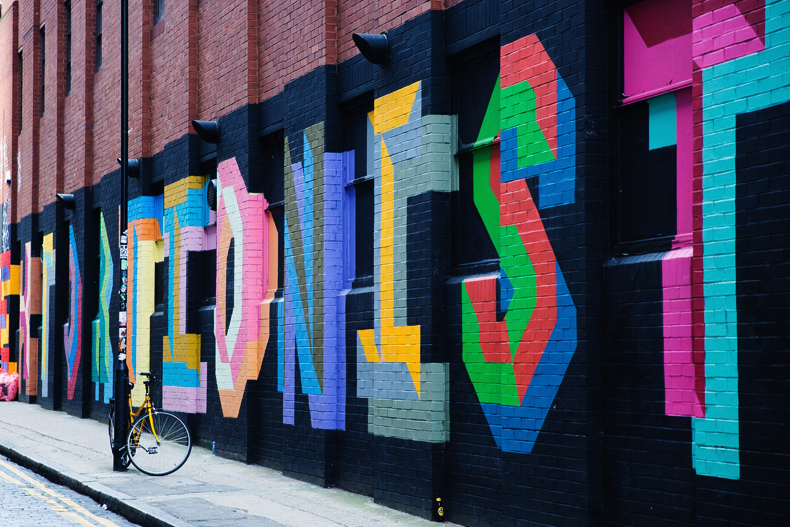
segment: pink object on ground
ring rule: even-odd
[[[6,373],[4,370],[0,369],[0,401],[12,401],[16,399],[19,385],[19,374],[15,372],[10,374]]]

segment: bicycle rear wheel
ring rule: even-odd
[[[181,419],[172,413],[161,411],[153,411],[150,420],[148,413],[144,412],[133,424],[127,437],[127,451],[133,465],[143,473],[154,476],[161,476],[169,474],[177,470],[185,463],[191,452],[191,439],[188,429]]]

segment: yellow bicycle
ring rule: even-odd
[[[155,380],[155,376],[147,371],[138,374],[148,378],[143,382],[145,386],[145,398],[142,405],[134,412],[131,402],[131,382],[129,393],[129,418],[130,428],[127,437],[126,446],[121,459],[124,466],[132,464],[143,473],[154,476],[164,476],[177,470],[185,463],[191,452],[191,437],[188,429],[182,420],[175,415],[155,408],[150,397],[150,384]],[[114,405],[110,404],[109,431],[111,447],[114,444]]]

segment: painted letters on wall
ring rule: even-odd
[[[451,131],[451,116],[423,115],[422,82],[417,82],[376,99],[370,119],[373,126],[375,167],[374,230],[374,329],[358,331],[357,356],[357,396],[368,399],[368,431],[376,435],[432,442],[446,442],[449,432],[448,366],[441,363],[423,363],[421,348],[421,326],[408,324],[407,238],[408,198],[432,191],[449,192],[452,186],[450,166],[436,161],[450,154],[450,144],[436,140]]]
[[[109,402],[113,391],[113,352],[110,337],[110,315],[109,311],[113,292],[113,274],[114,268],[104,216],[101,212],[99,218],[99,234],[100,238],[99,251],[99,266],[98,295],[98,308],[97,317],[92,322],[92,350],[91,373],[95,388],[95,400],[100,401],[100,386],[104,386],[103,399],[105,403]]]
[[[790,52],[790,2],[775,0],[766,0],[763,8],[753,10],[748,17],[738,14],[736,2],[705,3],[703,13],[694,19],[693,59],[698,70],[695,79],[701,79],[702,97],[695,101],[695,136],[700,133],[702,148],[695,151],[694,178],[701,183],[701,203],[695,203],[694,241],[702,244],[701,254],[694,254],[693,269],[702,269],[704,298],[694,303],[694,323],[704,322],[704,348],[706,400],[705,416],[692,418],[692,450],[694,467],[698,474],[733,479],[741,478],[740,441],[738,343],[738,310],[736,290],[736,182],[736,120],[738,116],[790,101],[790,89],[781,80],[787,69],[783,62]],[[745,92],[735,87],[753,85],[755,71],[763,71],[759,90]],[[714,38],[726,34],[728,38]]]
[[[155,264],[163,259],[162,233],[161,229],[163,214],[163,196],[143,196],[132,200],[129,204],[128,222],[128,291],[129,297],[127,303],[127,357],[131,377],[136,380],[132,396],[134,405],[140,405],[144,398],[144,386],[136,377],[137,372],[150,370],[150,351],[151,317],[155,309]]]
[[[338,307],[342,282],[342,226],[341,221],[343,188],[341,154],[324,152],[324,124],[320,123],[305,129],[299,138],[285,138],[284,228],[285,272],[285,312],[279,322],[284,341],[280,360],[282,376],[283,404],[283,422],[293,425],[295,417],[296,375],[300,376],[301,392],[308,396],[311,422],[314,428],[329,429],[345,429],[345,341],[340,329],[343,323],[342,312]],[[291,142],[300,146],[292,150]]]
[[[56,269],[56,253],[53,241],[54,235],[51,233],[44,236],[41,252],[42,268],[42,325],[40,362],[41,370],[41,383],[40,396],[45,397],[50,397],[49,388],[50,352],[50,346],[54,346],[50,338],[50,330],[54,322],[55,309],[54,304]]]
[[[462,290],[463,360],[497,444],[504,451],[530,453],[576,348],[576,310],[542,222],[540,214],[524,178],[529,175],[540,174],[540,208],[574,202],[575,196],[575,105],[573,97],[537,37],[532,34],[501,49],[502,74],[494,89],[477,140],[480,145],[491,144],[473,152],[474,202],[500,259],[499,276],[466,279]],[[492,142],[499,135],[502,143]]]
[[[69,304],[69,319],[67,324],[63,327],[66,365],[67,385],[67,397],[70,401],[74,396],[82,352],[82,298],[83,292],[82,281],[77,250],[77,245],[74,232],[74,227],[69,225],[69,283],[70,287]]]
[[[208,244],[205,229],[208,217],[208,209],[205,199],[205,178],[201,176],[189,176],[165,187],[164,192],[164,256],[168,262],[167,269],[167,334],[163,340],[163,370],[162,374],[163,404],[165,409],[193,413],[206,412],[207,369],[206,363],[201,363],[201,351],[200,334],[187,333],[187,255],[189,251],[202,251]]]
[[[216,366],[215,373],[224,417],[238,417],[247,381],[257,379],[270,337],[270,322],[271,303],[277,288],[278,254],[277,246],[278,234],[264,195],[248,193],[236,160],[230,159],[220,163],[218,167],[217,249],[216,306],[215,310]]]
[[[32,257],[31,242],[27,242],[24,247],[22,258],[22,275],[21,279],[22,287],[20,303],[20,330],[19,345],[20,349],[19,356],[22,363],[22,378],[26,380],[25,395],[32,396],[38,394],[38,369],[39,365],[38,352],[39,339],[30,335],[37,332],[38,319],[41,313],[41,258]]]

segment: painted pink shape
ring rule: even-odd
[[[29,341],[28,336],[29,334],[28,325],[30,306],[30,287],[28,278],[30,271],[28,267],[28,255],[25,249],[22,262],[23,278],[22,291],[20,305],[19,327],[20,343],[20,359],[22,363],[22,378],[26,380],[30,378],[28,353],[29,347]]]
[[[691,81],[692,69],[691,55],[692,35],[685,28],[691,14],[689,6],[687,16],[677,16],[679,0],[648,0],[624,11],[624,54],[623,59],[624,81],[624,99],[652,93],[658,93],[675,85],[683,84]],[[655,35],[655,26],[663,26],[672,37],[662,40]]]
[[[691,87],[676,92],[676,144],[677,196],[676,200],[677,214],[677,226],[674,247],[683,247],[690,246],[692,242],[693,230],[693,121],[692,92]]]
[[[693,20],[693,45],[692,50],[695,62],[701,69],[764,50],[765,30],[765,0],[736,0],[728,4],[704,13]]]
[[[71,371],[67,372],[68,377],[67,396],[67,400],[72,400],[74,397],[81,358],[82,342],[82,281],[81,274],[77,273],[78,268],[74,261],[74,253],[70,249],[69,254],[70,259],[69,266],[69,272],[71,285],[70,300],[70,306],[74,306],[75,300],[77,304],[76,313],[74,313],[74,308],[70,309],[69,322],[63,327],[64,339],[64,347],[67,356],[76,338],[75,356],[71,367]]]
[[[667,415],[682,416],[704,417],[704,390],[699,390],[698,376],[699,370],[695,363],[692,348],[691,258],[692,247],[671,251],[662,261],[663,289],[663,326],[665,393],[665,411]]]
[[[218,199],[217,222],[217,245],[225,237],[237,238],[234,248],[235,273],[240,273],[244,278],[244,285],[241,292],[241,299],[234,297],[235,307],[227,334],[225,330],[227,313],[219,307],[224,304],[224,299],[218,299],[215,311],[215,336],[220,360],[230,366],[231,378],[234,389],[238,389],[237,383],[248,345],[259,338],[260,329],[259,305],[264,299],[268,283],[267,249],[268,245],[268,223],[263,212],[269,207],[263,194],[252,194],[248,192],[235,158],[221,162],[218,171],[222,187]],[[225,195],[234,194],[236,211],[230,210]],[[219,272],[217,278],[218,293],[226,276],[224,272]],[[218,264],[226,260],[227,256],[217,254]],[[225,288],[234,288],[234,284],[224,283]],[[231,233],[222,232],[230,226]],[[234,291],[234,296],[238,295],[239,291]],[[217,251],[224,250],[218,246]]]
[[[183,387],[167,385],[162,385],[163,395],[163,400],[167,402],[166,409],[168,410],[189,413],[207,413],[207,362],[200,362],[200,387]]]
[[[693,189],[693,138],[692,89],[688,88],[676,92],[677,182],[677,233],[673,243],[673,250],[666,255],[662,261],[664,362],[665,388],[665,410],[667,415],[704,417],[705,408],[704,393],[704,373],[700,370],[704,361],[694,356],[692,345],[692,307],[691,270],[693,223],[692,203]]]

